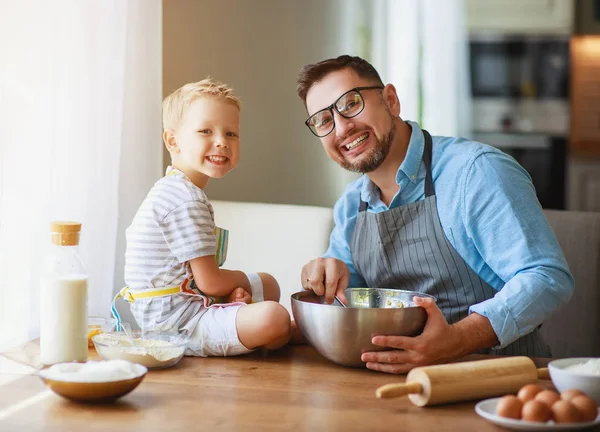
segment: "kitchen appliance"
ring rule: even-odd
[[[376,397],[381,398],[393,398],[406,395],[416,406],[424,406],[482,398],[490,396],[509,394],[516,394],[519,389],[526,384],[534,383],[539,379],[550,379],[547,367],[538,369],[530,358],[523,356],[481,360],[414,368],[408,373],[405,383],[388,384],[380,387],[376,390]]]
[[[575,34],[582,35],[593,35],[591,34],[600,35],[600,0],[575,0]]]
[[[561,35],[526,35],[472,34],[470,38],[470,70],[471,78],[473,139],[497,147],[514,157],[530,174],[542,207],[553,209],[565,209],[565,193],[567,146],[569,130],[569,37]]]

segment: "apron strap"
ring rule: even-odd
[[[121,318],[116,307],[116,302],[119,298],[123,298],[127,303],[133,303],[137,299],[143,299],[157,297],[168,296],[180,293],[181,292],[194,295],[198,294],[188,288],[189,280],[185,279],[181,285],[147,290],[135,291],[127,287],[122,288],[114,297],[111,304],[111,312],[117,323],[117,331],[121,331]]]
[[[119,291],[113,299],[111,305],[111,312],[116,321],[116,331],[121,331],[121,318],[116,307],[116,301],[120,298],[122,298],[129,302],[133,302],[134,300],[129,291],[130,291],[129,287],[124,287]]]
[[[423,158],[424,163],[426,168],[425,187],[425,198],[435,195],[432,176],[432,138],[428,131],[422,130],[424,136],[425,144]]]

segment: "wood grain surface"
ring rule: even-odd
[[[174,430],[313,431],[317,430],[364,431],[404,430],[409,431],[496,431],[503,430],[478,416],[473,409],[476,401],[422,408],[415,406],[406,398],[380,400],[375,397],[375,389],[384,384],[404,381],[405,375],[395,376],[360,369],[345,368],[329,362],[309,346],[291,346],[276,352],[259,351],[246,356],[225,358],[202,358],[186,357],[170,369],[150,371],[144,380],[134,391],[113,404],[100,405],[80,404],[67,401],[51,393],[36,374],[38,347],[33,342],[16,350],[0,354],[0,431],[169,431]],[[546,366],[548,359],[536,359],[537,366]],[[95,351],[90,349],[90,359],[98,359]],[[465,361],[486,356],[470,356]],[[550,381],[543,381],[544,385],[551,388]]]

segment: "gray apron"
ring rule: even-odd
[[[396,288],[427,293],[436,297],[438,306],[449,323],[454,323],[467,317],[469,306],[480,303],[493,297],[498,292],[478,276],[465,262],[446,238],[439,219],[432,177],[432,139],[429,133],[423,129],[425,141],[423,160],[426,168],[425,187],[425,199],[378,213],[367,212],[367,202],[361,202],[350,246],[352,261],[356,270],[365,280],[368,287]],[[524,355],[532,357],[550,357],[551,353],[539,331],[535,330],[501,349],[484,349],[483,353],[506,355]]]

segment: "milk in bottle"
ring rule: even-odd
[[[87,304],[88,290],[87,285],[88,277],[78,252],[78,248],[81,224],[76,222],[52,222],[51,227],[51,235],[52,245],[45,264],[42,269],[41,286],[40,325],[40,360],[43,365],[51,365],[56,363],[77,361],[82,362],[86,361],[88,353],[87,330]]]

